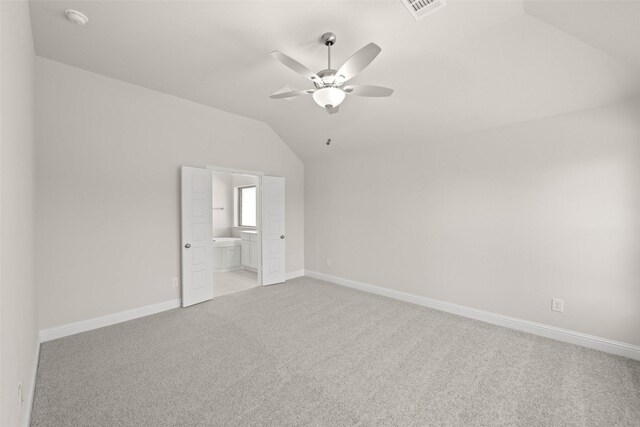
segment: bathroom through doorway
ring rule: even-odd
[[[224,171],[212,169],[212,212],[213,282],[214,298],[249,289],[259,286],[260,282],[259,274],[261,265],[260,246],[260,231],[259,208],[260,180],[258,175]]]
[[[181,166],[181,261],[182,271],[181,306],[188,307],[224,295],[249,289],[253,287],[274,285],[286,281],[285,208],[285,177],[267,176],[260,172],[243,171],[209,166],[205,168]],[[217,182],[214,187],[214,173]]]

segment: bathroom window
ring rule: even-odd
[[[257,210],[256,185],[252,186],[237,187],[237,224],[241,227],[256,227],[257,223]]]

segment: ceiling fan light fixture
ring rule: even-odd
[[[334,87],[324,87],[313,92],[313,98],[316,103],[320,106],[324,108],[333,108],[338,106],[344,101],[345,97],[345,92],[338,88]]]

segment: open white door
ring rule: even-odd
[[[205,301],[213,298],[213,257],[212,234],[212,179],[210,170],[183,166],[181,172],[181,231],[182,263],[182,306],[185,307]]]
[[[262,285],[268,285],[285,282],[285,178],[281,177],[262,176]]]

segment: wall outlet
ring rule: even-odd
[[[22,408],[23,398],[23,381],[21,380],[18,385],[18,408],[19,412]]]
[[[179,278],[175,277],[172,280],[172,288],[176,288],[179,287]]]
[[[562,299],[553,298],[552,301],[552,307],[551,307],[553,311],[562,312],[563,312],[563,308],[564,302]]]
[[[326,258],[326,265],[327,267],[331,267],[331,260],[330,258]]]

